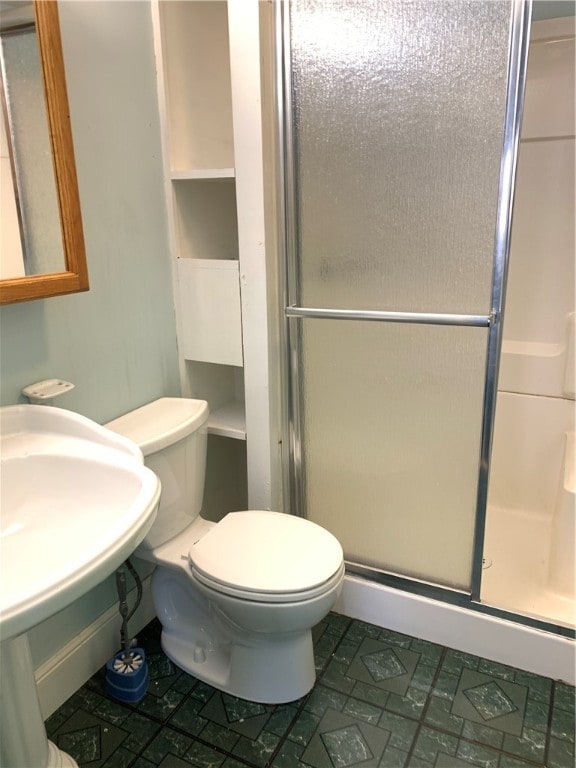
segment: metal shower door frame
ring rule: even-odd
[[[277,165],[280,226],[280,257],[284,262],[282,295],[284,306],[283,342],[288,375],[284,388],[284,435],[289,449],[285,451],[284,472],[285,508],[295,509],[295,514],[306,516],[305,467],[302,457],[302,409],[300,336],[301,320],[307,318],[488,328],[487,356],[485,371],[482,425],[470,591],[462,591],[353,563],[346,563],[347,571],[377,582],[563,635],[572,634],[567,628],[481,603],[481,583],[491,449],[493,436],[506,283],[508,271],[515,183],[527,66],[532,0],[511,0],[511,7],[506,104],[493,255],[494,259],[490,314],[476,315],[322,308],[302,306],[300,302],[297,250],[295,162],[292,123],[289,0],[275,0],[275,49],[278,161]]]

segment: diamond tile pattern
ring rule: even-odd
[[[393,649],[388,648],[379,652],[365,655],[361,657],[364,664],[370,673],[376,683],[377,682],[407,674],[407,671]]]
[[[338,768],[347,768],[375,757],[372,753],[357,724],[355,724],[345,728],[320,734],[321,739],[332,762]]]
[[[510,714],[518,709],[498,684],[497,682],[494,681],[472,688],[462,691],[484,720],[488,721],[500,716]]]
[[[491,731],[495,729],[521,738],[523,728],[531,722],[523,717],[527,708],[529,688],[506,679],[496,679],[492,676],[467,668],[462,670],[457,691],[451,707],[451,714],[457,718],[453,722],[463,719],[471,724],[476,722],[480,727],[475,729],[481,734],[481,727],[487,725]],[[540,721],[540,727],[544,724]]]
[[[575,768],[575,689],[567,685],[336,614],[331,614],[313,631],[317,676],[316,687],[302,700],[279,706],[250,703],[220,692],[179,670],[163,653],[160,646],[160,626],[155,620],[140,634],[139,643],[146,649],[150,676],[149,691],[142,701],[132,706],[108,699],[104,689],[104,669],[71,697],[46,723],[49,737],[75,758],[81,768],[352,768]]]

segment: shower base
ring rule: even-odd
[[[529,671],[535,674],[576,685],[576,643],[571,639],[513,622],[373,582],[347,573],[343,588],[334,610],[347,616],[470,654]]]
[[[553,590],[549,583],[549,555],[552,533],[551,517],[532,512],[493,506],[489,506],[484,551],[485,558],[492,561],[491,567],[483,569],[481,600],[489,605],[572,627],[576,626],[576,602],[568,596]]]

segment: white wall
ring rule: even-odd
[[[521,138],[504,325],[504,335],[499,382],[489,501],[499,507],[523,509],[552,516],[564,448],[564,432],[574,428],[573,386],[570,382],[570,372],[573,367],[573,318],[575,310],[575,221],[574,58],[575,52],[574,21],[573,17],[533,22],[527,77],[526,97]]]
[[[573,397],[573,358],[570,353],[574,340],[571,336],[575,306],[575,231],[574,216],[575,194],[575,126],[574,103],[575,81],[574,60],[575,54],[574,17],[533,23],[527,77],[526,96],[521,136],[504,325],[504,341],[498,390],[554,397]]]
[[[151,20],[149,2],[88,1],[59,4],[90,281],[90,292],[2,307],[0,389],[2,406],[22,401],[21,387],[44,378],[59,377],[75,382],[76,388],[57,403],[103,423],[158,396],[180,394],[173,301],[164,207]],[[115,602],[114,580],[110,579],[87,596],[29,634],[35,664],[40,664]],[[57,542],[47,541],[47,546],[57,546]]]
[[[58,403],[102,423],[161,394],[176,394],[179,390],[175,329],[163,194],[152,38],[149,3],[105,1],[61,3],[60,14],[90,281],[90,292],[2,307],[1,314],[1,401],[4,406],[19,401],[21,387],[43,378],[62,377],[75,383],[77,388]]]

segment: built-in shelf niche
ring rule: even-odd
[[[161,2],[161,19],[164,43],[163,48],[167,110],[170,168],[173,173],[196,171],[200,169],[230,169],[234,167],[234,150],[227,3],[223,0],[186,0],[186,2]]]
[[[209,404],[210,414],[208,425],[209,434],[246,441],[246,429],[244,399],[244,382],[242,369],[234,366],[206,363],[194,361],[186,361],[186,368],[187,378],[190,383],[190,397],[206,400]]]
[[[246,441],[230,440],[208,433],[206,475],[202,511],[202,515],[205,519],[217,522],[227,513],[235,511],[248,509],[247,466]]]
[[[178,258],[223,259],[238,259],[238,228],[235,185],[234,178],[220,178],[179,180],[172,182],[178,244]]]

